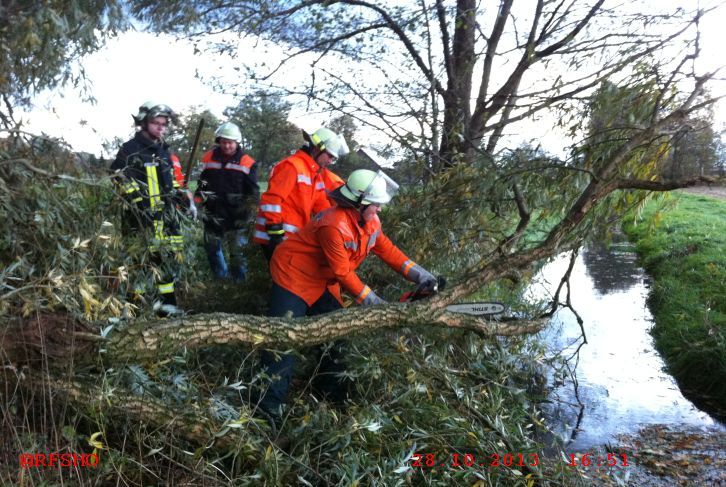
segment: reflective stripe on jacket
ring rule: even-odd
[[[111,167],[116,175],[116,179],[124,196],[138,212],[136,215],[126,215],[126,219],[134,228],[137,223],[146,228],[154,228],[154,242],[150,246],[155,247],[159,244],[169,243],[175,247],[180,246],[181,238],[174,216],[178,183],[174,176],[174,166],[173,157],[170,153],[168,144],[162,141],[154,141],[145,135],[143,131],[138,131],[133,138],[122,145]]]
[[[256,204],[259,193],[259,187],[257,181],[257,164],[251,157],[243,153],[240,147],[233,155],[226,157],[218,147],[203,154],[201,159],[202,169],[195,194],[195,200],[203,205],[205,213],[205,228],[216,233],[245,228],[249,220],[251,206]]]
[[[314,304],[329,285],[338,283],[360,303],[371,290],[359,278],[355,271],[371,251],[393,269],[405,277],[414,263],[384,235],[378,218],[366,223],[362,228],[359,224],[360,211],[349,208],[333,207],[315,216],[300,232],[293,235],[277,247],[273,255],[270,268],[273,280],[277,284],[300,297],[309,305]]]
[[[241,149],[238,149],[237,153],[233,155],[229,162],[224,162],[222,152],[216,149],[213,149],[204,153],[200,161],[203,166],[203,171],[219,169],[223,170],[240,172],[250,176],[253,166],[257,163],[254,159],[247,155],[242,153]]]
[[[287,236],[300,230],[310,221],[311,216],[329,207],[331,203],[326,199],[325,184],[322,177],[319,173],[319,166],[307,152],[301,149],[291,156],[279,162],[271,171],[267,190],[260,199],[253,241],[265,245],[270,240],[267,230],[271,228],[283,230]]]
[[[186,183],[181,164],[179,158],[176,154],[172,153],[170,157],[173,166],[174,180],[174,188],[186,188]]]

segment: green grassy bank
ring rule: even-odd
[[[723,418],[726,412],[726,201],[712,198],[677,192],[669,197],[669,205],[658,211],[662,204],[651,201],[635,221],[630,217],[624,225],[624,230],[635,244],[643,265],[654,280],[649,303],[656,322],[653,331],[657,347],[664,357],[669,369],[687,395],[699,405]]]

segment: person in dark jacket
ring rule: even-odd
[[[203,167],[195,194],[195,201],[202,204],[204,211],[203,215],[204,227],[204,242],[210,266],[215,276],[221,279],[232,278],[237,282],[243,282],[246,278],[247,267],[243,249],[248,241],[246,234],[252,208],[256,207],[259,194],[259,188],[257,180],[257,164],[251,157],[243,153],[240,144],[242,137],[239,127],[232,122],[225,122],[218,127],[215,133],[216,146],[201,157]],[[229,267],[225,259],[223,247],[226,241],[229,257]]]
[[[143,236],[153,264],[160,270],[155,281],[159,299],[154,304],[154,308],[161,317],[180,313],[175,296],[174,287],[178,260],[175,255],[182,250],[183,240],[179,230],[176,207],[183,204],[193,209],[193,202],[187,199],[187,193],[182,189],[183,181],[175,177],[174,156],[170,153],[168,144],[164,142],[164,136],[175,114],[168,106],[149,101],[140,106],[137,115],[133,117],[138,130],[132,139],[123,144],[111,166],[116,182],[127,202],[122,228],[125,234]],[[138,295],[146,292],[140,285],[133,291]]]

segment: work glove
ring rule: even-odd
[[[418,291],[423,293],[436,291],[438,286],[438,282],[435,276],[417,264],[416,264],[408,271],[408,279],[415,283],[419,286]]]
[[[182,189],[177,189],[172,196],[174,201],[178,208],[179,208],[191,218],[195,220],[197,219],[198,213],[197,208],[195,204],[193,195],[190,190]]]
[[[193,220],[197,220],[198,218],[198,210],[196,205],[193,199],[190,198],[189,202],[189,206],[188,210],[190,215]]]
[[[282,224],[275,224],[271,225],[267,225],[266,228],[269,238],[269,244],[270,256],[274,252],[275,248],[283,241],[285,233],[282,227]]]
[[[372,289],[369,293],[360,303],[361,306],[369,306],[382,304],[386,304],[386,301],[378,296]]]

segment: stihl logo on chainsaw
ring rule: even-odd
[[[473,315],[495,315],[503,313],[505,309],[504,305],[502,303],[494,302],[482,302],[478,303],[461,303],[447,306],[446,310],[450,312]]]
[[[504,313],[505,307],[502,303],[496,302],[480,302],[478,303],[463,303],[450,305],[446,307],[447,311],[455,313],[482,316],[492,316]],[[427,298],[444,289],[446,285],[446,279],[442,276],[438,276],[436,284],[432,287],[419,286],[415,291],[404,293],[399,300],[401,302],[411,302]]]

